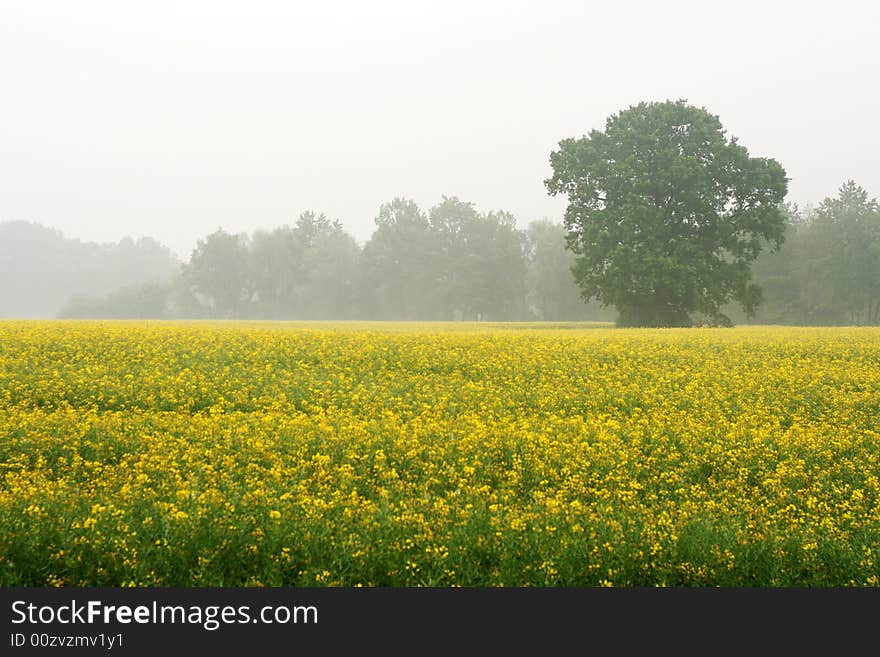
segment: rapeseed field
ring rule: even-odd
[[[0,321],[0,586],[877,586],[880,568],[880,330],[873,328],[616,329],[578,324],[183,323]]]

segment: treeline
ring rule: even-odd
[[[91,298],[102,298],[106,295],[114,295],[117,288],[154,280],[160,287],[171,281],[179,272],[180,263],[171,250],[150,237],[137,239],[125,238],[114,244],[97,244],[64,237],[59,231],[32,222],[11,221],[0,223],[0,317],[15,318],[52,318],[75,295],[86,295]]]
[[[572,276],[573,255],[566,250],[563,226],[546,221],[533,222],[524,230],[518,229],[514,217],[505,211],[479,213],[473,204],[444,196],[441,202],[425,212],[410,200],[399,198],[380,206],[374,233],[363,247],[337,222],[313,211],[303,212],[294,224],[248,234],[232,234],[219,230],[199,241],[189,259],[171,281],[127,286],[103,296],[76,296],[59,315],[70,318],[136,318],[446,320],[497,321],[524,320],[611,320],[614,313],[593,303],[583,303]]]
[[[520,320],[614,320],[616,311],[583,301],[571,273],[574,257],[566,248],[564,227],[549,221],[534,221],[521,230],[507,211],[479,213],[473,204],[447,197],[425,212],[410,200],[398,198],[380,207],[371,238],[362,246],[337,222],[313,211],[303,212],[293,224],[250,234],[232,234],[219,230],[199,241],[187,263],[178,263],[168,249],[148,238],[106,246],[83,244],[35,224],[0,224],[0,316],[45,316],[54,303],[52,314],[70,318],[125,318],[446,320],[493,321]],[[765,250],[752,267],[753,279],[763,288],[763,301],[751,319],[734,305],[724,310],[737,323],[808,325],[880,325],[880,207],[865,189],[850,181],[813,209],[787,205],[785,240],[779,251]]]
[[[784,243],[778,252],[765,252],[754,264],[753,277],[763,288],[764,300],[752,320],[731,309],[731,317],[740,322],[799,325],[880,325],[880,208],[875,198],[870,198],[867,191],[851,180],[840,187],[837,197],[826,198],[815,208],[802,210],[793,205],[786,206],[787,224]]]

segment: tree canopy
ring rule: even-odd
[[[761,289],[751,279],[750,265],[768,243],[776,248],[782,243],[786,219],[781,207],[789,182],[781,165],[773,159],[751,157],[735,137],[728,138],[717,116],[681,100],[638,104],[608,118],[604,131],[594,130],[579,139],[564,139],[550,157],[553,174],[545,183],[551,195],[564,194],[569,198],[564,217],[568,247],[577,255],[573,271],[583,297],[618,309],[620,325],[649,326],[689,326],[697,314],[715,323],[730,324],[721,307],[731,300],[737,301],[750,316],[761,300]]]
[[[839,187],[837,196],[824,198],[816,207],[802,210],[790,204],[787,208],[786,242],[778,253],[766,252],[754,264],[754,276],[764,289],[765,301],[757,315],[757,321],[764,323],[810,325],[880,325],[880,205],[864,188],[849,180]]]

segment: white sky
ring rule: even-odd
[[[326,213],[362,241],[370,237],[379,205],[397,196],[412,198],[425,210],[447,195],[473,202],[481,212],[500,208],[514,213],[521,227],[536,218],[560,219],[566,200],[547,196],[543,181],[550,173],[548,159],[559,140],[603,128],[606,116],[639,102],[683,98],[712,112],[752,155],[777,158],[791,178],[789,200],[815,204],[850,178],[880,197],[880,86],[880,2],[699,2],[425,1],[137,0],[0,0],[0,220],[33,220],[84,240],[115,241],[124,236],[152,235],[186,258],[198,239],[219,228],[241,233],[292,222],[306,208]]]

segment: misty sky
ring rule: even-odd
[[[543,181],[550,173],[548,159],[559,140],[603,128],[606,116],[641,101],[683,98],[712,112],[752,155],[777,158],[791,179],[789,199],[804,204],[832,195],[848,177],[880,197],[880,132],[876,124],[880,102],[880,2],[575,2],[269,1],[120,0],[88,1],[0,0],[0,220],[34,220],[86,241],[115,241],[124,236],[153,235],[186,259],[197,240],[218,228],[241,233],[293,222],[302,210],[324,212],[362,241],[371,234],[379,205],[397,196],[412,198],[425,210],[448,194],[476,204],[478,211],[509,210],[523,227],[532,219],[560,219],[566,200],[547,196]]]

